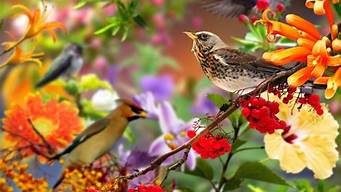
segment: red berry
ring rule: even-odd
[[[192,138],[196,136],[196,132],[193,130],[188,130],[187,132],[187,136],[190,138]]]
[[[278,3],[276,7],[277,12],[282,13],[284,11],[285,7],[286,6],[282,3]]]
[[[256,4],[258,10],[261,11],[262,11],[269,7],[269,4],[268,0],[258,0],[257,2],[257,6]]]

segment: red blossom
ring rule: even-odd
[[[279,111],[279,104],[275,102],[266,101],[265,99],[258,97],[256,97],[252,96],[254,97],[250,97],[247,99],[243,99],[239,102],[242,108],[242,112],[243,116],[247,119],[250,124],[250,127],[255,129],[262,133],[272,133],[277,129],[283,129],[287,126],[285,122],[277,118],[276,115]]]
[[[285,7],[286,6],[282,3],[278,3],[276,7],[277,12],[282,13],[284,11]]]
[[[200,155],[202,159],[207,159],[209,158],[214,159],[231,151],[232,148],[231,145],[226,138],[225,138],[220,135],[213,136],[211,133],[207,133],[199,138],[196,142],[192,144],[192,149]],[[189,130],[187,134],[191,136],[195,137],[195,131],[193,136],[193,131]]]
[[[247,15],[243,14],[242,13],[239,17],[239,21],[243,23],[249,23],[250,21],[249,17]]]
[[[160,186],[156,185],[144,185],[142,184],[140,185],[136,188],[132,188],[127,191],[129,192],[164,192],[164,191]]]
[[[267,0],[259,0],[257,1],[257,5],[256,5],[258,10],[261,11],[262,11],[268,8],[269,6],[269,1]]]

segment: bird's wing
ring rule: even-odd
[[[213,52],[214,57],[224,63],[230,65],[240,65],[241,68],[243,68],[254,71],[258,71],[271,74],[274,73],[284,70],[284,68],[279,67],[275,66],[270,63],[268,63],[262,59],[257,58],[257,57],[247,53],[242,52],[236,49],[227,48],[223,48],[217,50]]]
[[[49,69],[42,79],[36,84],[36,87],[40,87],[56,79],[66,71],[70,66],[72,62],[72,58],[73,56],[71,54],[66,56],[63,54],[61,54],[54,60]]]
[[[203,0],[203,7],[209,11],[215,14],[226,17],[232,17],[237,16],[241,14],[248,14],[251,10],[256,4],[256,0]]]
[[[58,159],[64,155],[71,152],[74,149],[82,143],[86,141],[86,140],[99,133],[106,128],[110,121],[108,118],[104,118],[97,121],[92,124],[76,137],[70,145],[61,152],[54,156],[52,159]]]

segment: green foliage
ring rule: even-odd
[[[333,4],[335,11],[340,19],[341,17],[341,3],[337,3],[339,4]]]
[[[222,96],[218,94],[211,93],[207,95],[208,99],[214,103],[217,108],[220,108],[225,104],[229,103],[227,99],[226,99]]]
[[[124,137],[131,143],[135,143],[136,141],[136,137],[131,127],[128,126],[125,130],[123,134],[123,138]]]
[[[237,171],[233,177],[226,180],[226,185],[224,188],[226,191],[238,188],[245,178],[246,179],[250,179],[269,183],[287,186],[291,186],[287,181],[273,172],[273,171],[263,164],[259,162],[246,162],[239,167]]]
[[[210,164],[206,161],[200,158],[198,158],[196,163],[197,163],[195,170],[191,171],[189,171],[186,173],[197,176],[204,178],[208,180],[212,180],[214,175],[214,173],[213,169]]]
[[[256,25],[249,23],[248,22],[247,26],[250,32],[248,32],[244,38],[244,39],[233,37],[233,38],[240,47],[241,50],[247,52],[254,52],[258,50],[269,51],[275,50],[277,46],[278,47],[285,47],[294,46],[297,44],[296,43],[286,38],[282,37],[274,43],[268,41],[267,36],[266,28],[265,26],[260,24]]]
[[[103,27],[95,32],[96,36],[97,35],[110,31],[112,36],[113,36],[117,35],[121,30],[121,40],[123,41],[127,39],[127,38],[136,26],[145,27],[147,25],[145,21],[139,13],[138,8],[140,4],[139,0],[132,0],[128,3],[124,3],[120,0],[114,0],[115,3],[117,7],[117,12],[115,16],[108,18],[108,24]]]
[[[165,66],[169,66],[173,68],[177,68],[177,62],[172,58],[165,56],[165,55],[160,48],[157,48],[149,44],[135,44],[136,52],[136,53],[129,58],[126,59],[123,63],[124,66],[129,66],[133,64],[138,64],[140,67],[138,73],[135,74],[135,79],[138,80],[144,75],[149,74],[155,74],[160,71],[161,67]]]

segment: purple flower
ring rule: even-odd
[[[162,75],[164,76],[145,76],[141,79],[140,86],[142,90],[142,92],[151,92],[154,96],[157,101],[167,100],[168,99],[172,96],[174,87],[174,83],[171,77],[167,75]]]
[[[119,158],[118,162],[120,166],[128,172],[130,173],[134,173],[137,169],[140,169],[145,167],[149,165],[151,161],[155,159],[156,157],[151,156],[146,152],[135,150],[129,151],[131,150],[125,150],[123,145],[119,145],[118,148],[118,154]],[[155,172],[152,171],[142,176],[138,177],[134,179],[129,182],[129,188],[134,187],[136,187],[141,184],[150,183],[154,180],[156,176]]]
[[[192,126],[192,122],[185,122],[177,117],[174,110],[169,102],[165,101],[160,103],[158,117],[161,129],[163,134],[156,139],[151,145],[149,150],[150,155],[154,156],[158,156],[164,154],[188,141],[187,132]],[[189,168],[194,169],[196,164],[195,160],[196,156],[192,149],[190,151],[186,163]],[[169,158],[165,162],[165,164],[169,164],[173,162],[178,159],[182,158],[184,152],[181,152]]]
[[[204,91],[203,91],[198,94],[196,99],[192,107],[192,113],[196,115],[210,114],[214,114],[218,112],[218,110],[217,108],[212,101],[208,99],[207,95],[211,93],[218,93],[220,92],[214,89],[209,89]]]
[[[158,115],[157,115],[159,110],[156,105],[155,99],[152,93],[151,92],[147,92],[139,95],[134,96],[133,100],[141,106],[144,110],[148,112],[148,118],[153,119],[158,119]]]

